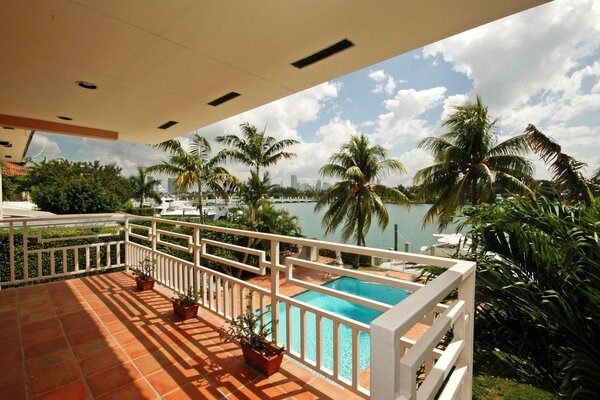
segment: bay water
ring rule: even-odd
[[[414,204],[408,208],[395,204],[386,204],[389,216],[389,224],[383,232],[378,226],[376,218],[373,219],[370,229],[366,238],[367,247],[389,249],[394,247],[394,224],[398,224],[398,251],[404,251],[405,243],[410,243],[410,252],[418,253],[421,246],[430,245],[437,242],[432,235],[439,232],[436,224],[428,224],[424,229],[422,225],[424,216],[431,206],[427,204]],[[292,215],[298,217],[298,222],[302,229],[302,234],[307,237],[334,242],[341,242],[339,230],[329,235],[324,234],[325,230],[322,226],[321,221],[325,211],[315,212],[314,207],[316,203],[295,203],[273,204],[274,208],[287,210]],[[447,226],[441,233],[456,233],[456,224]],[[348,244],[355,244],[351,238]]]

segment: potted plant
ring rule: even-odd
[[[267,338],[271,336],[272,330],[271,325],[274,327],[278,321],[262,324],[262,313],[256,313],[252,310],[252,306],[248,302],[243,313],[232,321],[228,323],[228,327],[220,327],[220,338],[225,342],[234,341],[239,343],[243,353],[244,359],[250,364],[262,372],[267,376],[271,376],[279,370],[285,349],[270,342]]]
[[[157,263],[156,259],[150,260],[148,256],[144,260],[140,261],[140,267],[132,269],[135,276],[136,283],[138,290],[143,291],[148,290],[152,290],[154,286],[155,280],[152,276],[152,273],[155,271]]]
[[[199,303],[198,305],[202,291],[194,291],[193,287],[189,287],[184,293],[177,296],[171,299],[173,305],[174,313],[179,316],[185,320],[196,317],[198,313]]]

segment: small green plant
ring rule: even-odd
[[[151,274],[156,270],[157,264],[157,260],[155,259],[150,260],[148,256],[144,260],[140,261],[140,265],[138,268],[134,268],[133,271],[134,275],[145,281],[153,279]]]
[[[268,339],[277,323],[278,322],[272,320],[264,324],[262,322],[263,312],[254,312],[250,301],[251,297],[246,295],[247,303],[243,313],[232,321],[228,323],[229,327],[220,327],[220,337],[224,342],[235,341],[248,346],[268,357],[274,356],[284,352],[285,348],[272,345]]]
[[[181,305],[187,307],[195,305],[199,302],[202,294],[202,288],[196,292],[193,287],[190,286],[184,293],[177,296],[172,299],[177,302]]]

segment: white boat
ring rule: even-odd
[[[453,233],[451,234],[433,234],[433,236],[437,241],[437,243],[427,246],[421,246],[419,253],[425,255],[429,255],[443,257],[451,257],[457,254],[460,255],[466,255],[471,243],[461,233]]]

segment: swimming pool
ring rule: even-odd
[[[383,312],[354,303],[310,290],[293,297],[294,299],[363,323],[368,324]],[[343,277],[327,283],[322,286],[367,298],[391,305],[395,305],[408,296],[411,292],[401,289],[347,277]],[[286,322],[285,305],[280,303],[280,312],[278,325],[280,342],[293,351],[300,353],[300,309],[292,306],[291,311],[292,325],[294,329],[291,347],[286,342]],[[342,324],[340,328],[340,350],[341,360],[340,373],[342,377],[350,380],[352,376],[352,329]],[[333,320],[323,318],[321,332],[323,345],[322,350],[322,365],[329,369],[333,369]],[[306,311],[306,335],[307,358],[315,362],[316,356],[316,339],[315,314]],[[362,372],[370,363],[370,336],[362,331],[359,335],[359,368]]]

